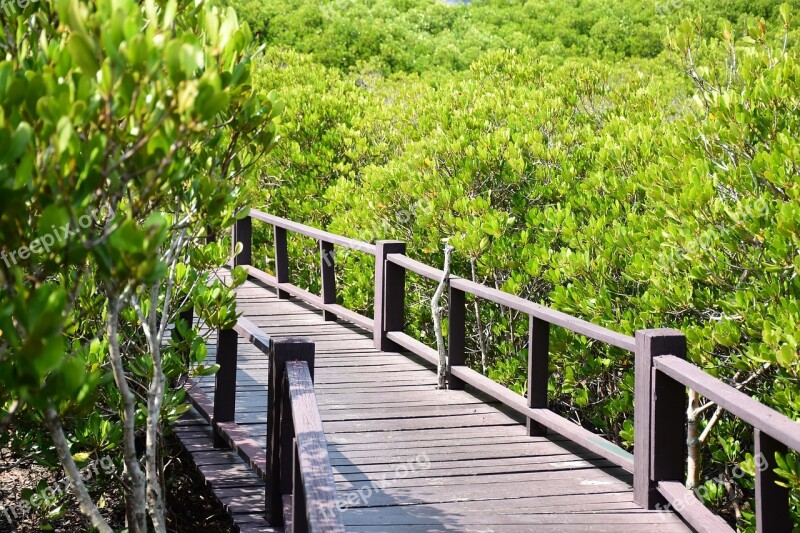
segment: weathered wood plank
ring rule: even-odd
[[[206,483],[225,508],[233,517],[241,532],[280,533],[269,526],[264,517],[264,507],[263,503],[264,483],[252,469],[233,451],[224,449],[213,449],[209,444],[213,428],[193,408],[182,418],[195,423],[191,425],[183,425],[174,432],[189,453],[192,461]],[[251,501],[241,504],[240,497],[241,493],[261,494],[261,501]],[[192,452],[191,439],[196,439],[200,435],[206,443],[201,450]],[[234,513],[242,508],[250,513],[245,519]],[[235,491],[242,491],[237,495]]]
[[[634,424],[635,438],[635,468],[634,477],[635,501],[647,509],[654,509],[655,505],[664,501],[655,487],[657,481],[679,479],[683,473],[682,459],[687,455],[681,451],[685,446],[685,428],[683,424],[686,398],[686,394],[672,383],[667,383],[662,379],[658,380],[659,388],[664,389],[665,397],[656,403],[653,366],[655,358],[664,354],[673,354],[686,358],[686,339],[679,331],[668,329],[636,331],[635,365]],[[660,474],[670,477],[655,477],[656,468]]]
[[[720,517],[715,515],[699,500],[695,496],[693,492],[687,489],[681,482],[673,481],[660,481],[657,486],[658,490],[673,507],[681,509],[681,516],[699,533],[732,533],[735,531]]]

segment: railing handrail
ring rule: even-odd
[[[365,242],[338,235],[322,230],[254,209],[250,209],[249,214],[250,217],[280,228],[312,238],[318,241],[326,242],[369,254],[374,255],[376,249],[375,245]]]
[[[456,276],[449,275],[450,287],[518,311],[584,336],[633,352],[635,347],[634,337],[622,334],[612,330],[557,310],[541,305],[519,296]],[[440,281],[445,274],[442,270],[431,267],[402,254],[387,254],[387,260],[434,281]]]
[[[635,345],[634,337],[620,333],[568,314],[542,305],[513,294],[459,277],[450,275],[450,282],[452,287],[467,293],[524,313],[594,340],[601,341],[633,353]],[[373,255],[376,255],[376,245],[341,236],[251,208],[249,212],[249,217],[277,227],[315,239],[320,242],[334,244]],[[443,271],[413,259],[404,254],[391,253],[387,255],[387,260],[399,266],[435,281],[440,281],[444,275]],[[301,294],[302,289],[288,285],[287,289],[313,305],[322,308],[324,303],[311,294]],[[274,282],[269,274],[264,273],[267,280]],[[261,272],[255,271],[256,276]]]
[[[800,451],[800,423],[796,422],[774,409],[707,373],[701,368],[687,361],[672,355],[664,355],[654,358],[654,365],[656,369],[703,396],[756,429],[766,432],[772,437],[795,451]]]
[[[267,464],[262,474],[266,479],[266,518],[274,527],[284,524],[284,496],[290,496],[290,510],[296,531],[309,531],[313,533],[339,533],[344,531],[326,440],[313,385],[314,343],[306,338],[273,338],[248,319],[241,316],[230,329],[218,330],[216,362],[219,366],[214,393],[213,418],[213,446],[217,448],[229,446],[226,432],[235,422],[236,376],[239,337],[243,338],[268,357],[269,379],[267,390]],[[259,465],[251,464],[260,473]]]
[[[297,361],[287,361],[285,374],[294,433],[294,461],[296,470],[293,482],[294,507],[295,517],[303,511],[308,525],[306,529],[312,533],[327,532],[325,533],[343,532],[344,528],[338,505],[336,488],[328,452],[326,439],[307,361]],[[298,510],[297,507],[301,499],[303,508]]]
[[[283,338],[271,340],[269,354],[269,374],[267,390],[267,418],[266,509],[267,519],[272,526],[282,526],[285,522],[285,512],[289,512],[294,530],[316,533],[339,533],[344,531],[331,464],[313,385],[314,372],[315,344],[307,338]]]

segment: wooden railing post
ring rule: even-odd
[[[549,323],[540,319],[531,316],[529,322],[528,365],[528,386],[527,399],[528,407],[535,408],[548,408],[549,354]],[[545,436],[548,428],[529,418],[525,421],[529,436]]]
[[[194,319],[193,306],[190,304],[188,308],[184,309],[179,312],[178,319],[185,322],[188,328],[192,330],[194,323]],[[191,355],[190,349],[186,351],[185,356],[183,362],[188,368],[191,363]],[[176,340],[181,341],[185,340],[178,330],[175,330],[176,336]]]
[[[392,351],[399,350],[399,346],[389,340],[386,335],[389,331],[402,331],[404,324],[405,286],[405,269],[387,261],[386,256],[390,254],[404,254],[406,250],[406,244],[400,241],[386,241],[376,241],[374,315],[374,345],[376,349],[383,351]]]
[[[278,422],[278,448],[277,453],[279,460],[280,467],[278,472],[279,484],[279,494],[284,495],[293,494],[293,444],[295,441],[295,432],[292,411],[289,385],[285,372],[280,383],[280,419]]]
[[[296,439],[294,439],[292,448],[293,452],[292,462],[293,468],[293,473],[292,512],[292,533],[309,533],[305,492],[300,464],[299,453]]]
[[[189,307],[180,311],[179,315],[179,319],[185,321],[190,329],[192,328],[194,319],[193,307],[191,304]]]
[[[686,388],[675,380],[654,369],[653,362],[654,358],[661,355],[672,355],[685,360],[687,354],[686,337],[679,331],[671,329],[638,330],[635,335],[634,460],[634,501],[646,509],[655,509],[655,505],[664,501],[656,489],[658,481],[682,481],[684,476],[687,444],[686,412],[687,406]]]
[[[755,441],[755,480],[756,518],[757,532],[766,533],[792,530],[792,524],[789,505],[789,489],[781,486],[776,483],[780,478],[775,473],[776,464],[775,453],[786,454],[788,451],[788,447],[756,428],[754,433]]]
[[[287,238],[287,233],[285,229],[277,226],[273,226],[274,232],[275,268],[276,281],[279,283],[289,283],[288,249]],[[290,295],[285,291],[277,289],[278,299],[289,299]]]
[[[214,448],[226,447],[227,443],[220,433],[217,423],[224,422],[233,422],[235,417],[236,378],[237,366],[238,336],[237,331],[230,329],[218,330],[216,353],[216,363],[220,366],[215,376],[215,384],[213,414],[214,429],[213,434],[213,444]]]
[[[334,252],[334,246],[331,242],[320,241],[321,277],[321,295],[323,304],[336,304],[336,299],[335,263]],[[333,313],[323,309],[323,318],[327,321],[335,321],[338,317]]]
[[[285,338],[283,339],[271,339],[269,354],[269,370],[267,394],[267,432],[266,483],[266,519],[273,526],[283,526],[283,508],[282,497],[291,486],[293,474],[293,455],[292,444],[294,436],[290,405],[287,396],[284,401],[283,380],[286,370],[286,362],[292,360],[306,361],[313,380],[315,348],[313,341],[306,338]]]
[[[233,266],[246,265],[252,265],[252,219],[248,216],[244,218],[236,221],[233,228],[232,253],[235,253],[236,243],[242,243],[242,249],[240,253],[234,256]]]
[[[448,369],[448,388],[454,390],[464,390],[464,382],[452,375],[452,368],[455,366],[465,366],[465,344],[466,336],[465,323],[466,309],[465,292],[449,286],[448,311],[448,359],[447,363]]]

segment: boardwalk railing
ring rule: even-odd
[[[314,344],[306,339],[291,339],[281,343],[274,343],[270,353],[268,394],[267,453],[267,518],[271,525],[278,526],[285,525],[287,530],[295,533],[318,532],[338,533],[344,531],[340,510],[337,505],[337,495],[325,437],[313,386]]]
[[[267,390],[267,441],[266,467],[262,474],[266,482],[266,518],[272,526],[285,526],[286,531],[298,533],[336,533],[345,531],[337,501],[337,494],[313,384],[315,344],[307,338],[271,338],[248,319],[240,318],[233,329],[218,331],[216,360],[219,367],[216,377],[213,404],[213,445],[218,448],[234,444],[238,430],[235,423],[235,410],[238,337],[243,337],[268,357],[269,378]],[[238,451],[252,461],[258,454],[258,450],[242,450]]]
[[[235,257],[234,264],[248,268],[249,275],[277,289],[279,298],[284,299],[295,296],[322,310],[325,320],[334,320],[341,317],[370,331],[373,331],[373,320],[336,304],[335,267],[335,256],[334,245],[374,255],[377,246],[316,229],[255,210],[250,210],[249,216],[237,222],[234,231],[234,243],[241,242],[243,246],[242,252]],[[317,296],[290,283],[288,261],[287,230],[310,237],[319,242],[319,255],[322,284],[321,296]],[[275,275],[268,274],[251,266],[251,218],[273,225],[275,257]]]
[[[686,338],[680,331],[668,329],[641,330],[631,337],[499,290],[452,275],[449,282],[448,383],[450,389],[462,389],[466,384],[497,400],[526,417],[529,436],[543,436],[549,429],[634,474],[634,501],[648,510],[668,504],[698,531],[733,531],[722,519],[709,511],[684,485],[687,452],[686,387],[691,388],[755,428],[755,455],[766,462],[766,468],[756,470],[756,515],[759,532],[790,531],[789,491],[777,484],[775,453],[800,449],[800,424],[727,385],[686,360]],[[323,311],[327,320],[335,320],[337,316],[373,332],[375,348],[385,351],[405,349],[436,365],[439,353],[403,332],[406,270],[439,282],[445,273],[406,256],[406,244],[399,241],[377,241],[375,245],[347,238],[252,209],[249,216],[239,221],[234,232],[234,246],[240,242],[244,249],[235,260],[235,265],[246,265],[251,276],[277,289],[280,298],[296,297]],[[553,325],[635,354],[634,455],[548,409],[547,386],[549,375],[549,331]],[[529,315],[528,372],[528,393],[526,398],[500,385],[465,365],[466,315],[466,293]],[[334,244],[376,256],[373,320],[335,303]],[[287,230],[318,240],[323,292],[319,297],[289,282]],[[276,276],[251,267],[251,218],[265,222],[274,227]]]

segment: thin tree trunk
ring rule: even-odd
[[[147,482],[147,496],[148,510],[156,532],[165,533],[166,529],[163,472],[163,463],[161,455],[161,422],[160,418],[166,386],[166,379],[163,372],[162,355],[161,348],[169,320],[175,277],[175,263],[178,251],[182,246],[185,230],[174,239],[166,257],[170,265],[169,274],[166,281],[166,286],[160,321],[158,317],[159,284],[155,284],[150,288],[148,316],[146,320],[138,303],[134,306],[141,321],[145,335],[149,345],[153,363],[153,377],[148,390],[145,467]]]
[[[512,354],[517,354],[516,344],[516,340],[514,332],[514,321],[513,312],[511,308],[500,305],[501,314],[507,313],[507,318],[509,329],[509,336],[510,344],[513,350]],[[499,291],[502,289],[497,278],[495,276],[494,281],[495,288]]]
[[[160,416],[165,387],[165,378],[162,367],[159,323],[157,319],[159,288],[158,284],[154,284],[151,288],[148,321],[143,323],[153,362],[153,377],[148,390],[146,437],[145,469],[147,481],[147,496],[148,510],[156,532],[161,533],[166,531],[165,513],[163,496],[160,479],[160,464],[158,450],[160,439]],[[166,315],[169,309],[163,309],[161,314]],[[170,303],[165,301],[165,308]]]
[[[687,411],[687,422],[688,420],[687,439],[688,455],[686,488],[691,490],[698,486],[700,481],[700,470],[699,466],[700,458],[700,445],[698,424],[699,410],[699,394],[691,389],[689,391],[689,405]]]
[[[441,300],[445,289],[449,283],[450,261],[453,247],[446,243],[445,248],[444,273],[431,301],[431,306],[438,351],[439,356],[438,367],[438,388],[442,389],[446,388],[446,380],[447,358],[441,323],[442,315],[444,310],[440,305]]]
[[[45,411],[45,424],[51,435],[55,448],[68,479],[73,492],[79,504],[81,511],[91,522],[92,526],[101,533],[114,533],[112,529],[100,513],[88,492],[82,480],[81,475],[74,461],[60,421],[59,415],[53,407],[48,407]]]
[[[147,510],[145,490],[145,478],[138,460],[135,441],[135,422],[136,400],[128,384],[122,360],[118,335],[118,322],[121,304],[121,298],[113,294],[109,296],[107,324],[107,333],[109,340],[109,350],[112,369],[115,381],[120,393],[123,405],[123,455],[130,487],[128,501],[131,507],[128,526],[130,533],[147,533]]]
[[[687,472],[686,487],[692,489],[698,486],[700,482],[700,449],[724,413],[723,408],[710,401],[700,406],[699,401],[700,395],[689,389],[689,406],[687,410]],[[769,363],[765,363],[746,379],[739,383],[737,381],[741,375],[741,371],[737,372],[731,380],[735,389],[741,390],[749,383],[763,375],[770,367]],[[713,407],[717,407],[702,432],[700,434],[698,422],[702,413]]]

